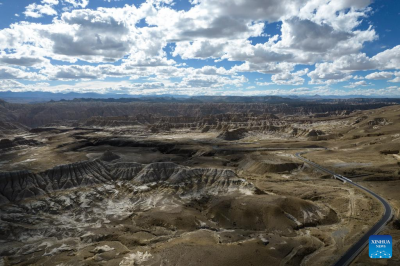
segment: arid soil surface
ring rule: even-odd
[[[222,105],[218,109],[232,110],[209,114],[195,113],[190,105],[177,108],[192,110],[188,117],[181,114],[149,116],[135,112],[131,115],[98,115],[99,111],[84,119],[54,119],[43,115],[34,117],[35,125],[27,123],[11,109],[7,111],[16,117],[0,122],[0,265],[278,265],[331,265],[364,233],[382,216],[383,208],[379,203],[363,192],[315,170],[297,159],[294,153],[308,150],[306,157],[369,188],[389,201],[394,210],[395,216],[382,233],[393,235],[393,259],[379,261],[379,265],[395,265],[400,263],[400,223],[399,219],[400,197],[400,109],[397,105],[361,111],[354,107],[340,111],[328,109],[321,113],[286,114],[280,110],[265,112],[236,107],[231,109]],[[354,261],[353,265],[377,265],[368,258],[367,250]]]

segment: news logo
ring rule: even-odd
[[[382,258],[383,259],[387,259],[392,257],[392,237],[389,235],[373,235],[369,237],[369,257],[374,259],[378,259]]]

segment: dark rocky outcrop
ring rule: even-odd
[[[23,199],[47,194],[62,190],[81,187],[88,187],[103,184],[112,184],[119,180],[122,181],[128,181],[133,184],[139,185],[156,183],[179,188],[183,183],[185,188],[181,193],[185,190],[189,190],[197,192],[204,192],[206,187],[207,194],[213,191],[226,190],[233,187],[238,188],[245,185],[253,190],[252,186],[242,179],[238,178],[234,172],[230,170],[213,169],[203,168],[188,168],[169,162],[144,165],[136,163],[108,163],[98,160],[94,160],[58,166],[52,169],[37,174],[27,171],[8,172],[0,173],[0,203],[4,203],[18,201]]]
[[[12,140],[8,139],[1,139],[0,142],[0,150],[6,150],[15,148],[19,148],[22,146],[36,146],[42,144],[42,143],[36,140],[30,139],[26,139],[22,137],[17,137]]]
[[[315,137],[323,135],[325,135],[325,133],[324,132],[320,130],[315,130],[313,129],[309,131],[306,136],[309,137]]]
[[[386,155],[395,154],[399,154],[399,150],[383,150],[379,152],[381,153],[380,154]]]
[[[29,130],[29,127],[23,125],[17,122],[13,121],[8,121],[0,119],[0,136],[2,135],[15,134],[19,133],[23,133]],[[0,111],[1,113],[1,109]]]
[[[368,121],[368,125],[373,126],[379,125],[383,126],[389,124],[389,121],[387,119],[383,118],[378,117],[380,118],[375,118],[372,120]]]
[[[244,138],[247,132],[248,131],[244,128],[238,128],[240,129],[229,130],[225,130],[217,137],[221,139],[230,141],[237,140]]]
[[[17,171],[11,172],[0,173],[0,203],[4,203],[18,201],[26,198],[43,195],[52,190],[51,184],[47,177],[26,171]]]
[[[110,151],[106,151],[100,158],[100,160],[110,162],[115,160],[120,159],[120,156]]]

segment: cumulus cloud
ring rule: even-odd
[[[59,4],[59,0],[42,0],[41,3],[45,4],[54,5],[58,5]]]
[[[226,59],[232,61],[243,61],[255,64],[261,64],[273,62],[290,62],[293,57],[293,54],[281,52],[274,49],[273,44],[276,39],[275,37],[270,39],[270,41],[263,44],[259,44],[253,45],[248,41],[231,43],[227,49],[227,53],[221,58]]]
[[[348,73],[332,67],[332,64],[328,63],[319,63],[315,65],[315,70],[308,73],[308,75],[311,79],[310,84],[334,84],[340,82],[346,81],[352,78],[352,76],[348,74]]]
[[[41,75],[34,72],[27,72],[23,70],[16,68],[4,66],[0,66],[0,79],[21,79],[40,80],[45,78],[45,77]]]
[[[256,84],[259,86],[268,86],[273,84],[275,83],[269,82],[257,82]]]
[[[14,55],[2,54],[4,55],[0,55],[0,64],[4,64],[18,66],[26,66],[24,67],[38,66],[40,65],[47,60],[44,59],[39,57],[29,56]]]
[[[388,49],[372,57],[368,57],[366,54],[362,53],[347,55],[343,56],[332,62],[328,62],[316,64],[316,69],[309,74],[313,84],[318,84],[322,82],[329,83],[331,84],[347,80],[351,77],[349,73],[356,71],[380,69],[381,70],[400,69],[400,45],[390,49]],[[377,72],[366,76],[367,79],[384,79],[383,76],[388,76],[390,72]]]
[[[215,88],[222,87],[227,85],[234,86],[240,86],[244,83],[248,81],[244,76],[238,76],[228,77],[212,75],[194,75],[196,76],[192,76],[184,77],[182,81],[182,86],[186,86],[190,88]]]
[[[282,27],[282,40],[278,44],[285,48],[295,49],[308,52],[327,52],[332,49],[341,42],[346,41],[351,38],[354,34],[344,31],[336,30],[332,27],[326,24],[321,25],[309,20],[301,20],[297,18],[293,18],[283,22]]]
[[[230,71],[225,69],[226,68],[220,67],[218,68],[214,66],[205,66],[200,69],[197,69],[193,70],[196,74],[207,75],[233,75],[235,74],[231,69]]]
[[[179,56],[183,59],[191,59],[195,58],[196,59],[217,58],[221,57],[225,54],[224,50],[228,42],[224,41],[198,40],[200,41],[188,42],[178,42],[172,54],[174,56]]]
[[[369,74],[364,77],[367,79],[378,80],[389,79],[393,77],[393,73],[391,72],[375,72],[370,74]]]
[[[103,74],[99,68],[98,67],[86,66],[77,66],[72,65],[74,66],[60,66],[49,68],[43,71],[40,72],[42,73],[46,73],[49,78],[49,79],[60,80],[70,80],[70,79],[74,80],[83,79],[81,80],[94,79],[100,79],[104,78]]]
[[[29,5],[26,7],[25,13],[24,11],[25,16],[35,18],[39,18],[43,16],[44,15],[53,16],[57,15],[57,12],[52,6],[47,4],[43,5],[39,5],[35,3],[33,3]]]
[[[353,82],[348,85],[347,85],[343,87],[350,88],[354,88],[362,86],[367,86],[372,84],[367,83],[365,80],[361,80],[363,81]]]
[[[89,0],[64,0],[65,2],[70,4],[74,6],[72,7],[78,8],[76,7],[84,8],[89,4]]]
[[[94,11],[92,10],[75,10],[69,13],[63,14],[57,28],[41,32],[42,36],[47,38],[53,42],[52,49],[53,53],[68,56],[80,58],[90,61],[114,61],[122,57],[128,53],[131,47],[128,25],[115,14],[104,9]],[[69,29],[68,31],[58,30],[63,28]]]
[[[395,74],[394,72],[395,78],[391,80],[389,80],[389,82],[396,83],[400,83],[400,72],[395,72]]]
[[[236,65],[231,69],[235,72],[257,72],[265,74],[275,74],[283,72],[289,72],[293,70],[295,65],[296,64],[281,62],[283,63],[268,63],[256,64],[247,62],[240,65]]]
[[[254,21],[263,20],[270,22],[268,23],[279,21],[287,17],[291,17],[298,13],[300,9],[309,1],[305,0],[270,0],[266,1],[252,0],[242,1],[220,0],[199,0],[195,2],[198,3],[193,10],[194,12],[206,10],[209,10],[212,15],[229,16],[244,20],[256,20]]]
[[[388,49],[372,57],[372,60],[376,61],[379,65],[379,69],[400,69],[400,45],[398,45],[390,49]]]
[[[152,26],[157,26],[157,28],[166,33],[166,38],[171,42],[213,39],[245,39],[252,36],[258,36],[263,32],[264,23],[250,20],[238,19],[231,15],[213,14],[214,11],[210,9],[204,9],[204,5],[200,4],[185,12],[176,11],[170,8],[164,7],[157,11],[154,16],[151,15],[146,18],[146,22]]]
[[[293,73],[288,72],[272,75],[271,79],[273,82],[274,83],[280,85],[302,85],[304,82],[304,78],[300,77],[308,73],[309,70],[308,69],[304,69]]]
[[[341,1],[321,0],[250,0],[246,1],[218,0],[193,0],[191,8],[184,10],[175,10],[174,0],[148,0],[139,5],[127,4],[122,7],[89,9],[89,0],[41,0],[26,6],[25,17],[36,18],[37,23],[21,21],[0,30],[0,76],[3,81],[16,79],[74,81],[91,86],[96,79],[104,81],[107,77],[135,80],[145,78],[152,81],[147,88],[129,83],[119,83],[108,88],[100,86],[105,91],[126,91],[130,90],[163,93],[180,92],[195,93],[200,92],[219,93],[246,88],[242,93],[258,90],[249,85],[265,86],[270,84],[299,86],[305,83],[305,74],[311,79],[310,85],[321,84],[329,92],[328,85],[345,81],[348,88],[358,89],[368,83],[357,82],[349,83],[351,79],[364,79],[363,75],[352,76],[355,71],[373,70],[378,71],[365,76],[366,79],[386,79],[390,82],[400,82],[400,77],[393,71],[400,68],[400,45],[371,56],[361,52],[366,42],[373,42],[379,37],[372,24],[368,29],[360,25],[372,12],[370,0],[345,0]],[[251,72],[270,75],[271,82],[258,82],[250,84],[245,76]],[[40,21],[42,16],[54,16],[51,22]],[[83,89],[79,87],[59,86],[58,89]],[[224,65],[229,60],[230,69],[215,66],[219,64]],[[197,65],[191,59],[206,60]],[[308,70],[294,71],[300,67]],[[276,27],[278,31],[271,31],[271,27]],[[15,86],[19,89],[28,87]]]
[[[0,91],[7,91],[11,90],[14,91],[25,90],[25,85],[15,80],[5,79],[0,79]]]

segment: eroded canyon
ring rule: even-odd
[[[270,98],[270,102],[226,102],[219,100],[203,102],[149,102],[65,101],[34,104],[13,104],[0,101],[0,265],[267,265],[327,265],[331,265],[370,227],[379,220],[383,210],[381,205],[367,194],[312,168],[295,157],[295,152],[308,151],[307,158],[349,177],[385,197],[394,209],[395,216],[385,229],[394,239],[394,258],[381,264],[399,263],[399,236],[400,137],[399,132],[400,108],[395,101],[288,101]],[[353,264],[368,265],[367,254],[363,253]]]

